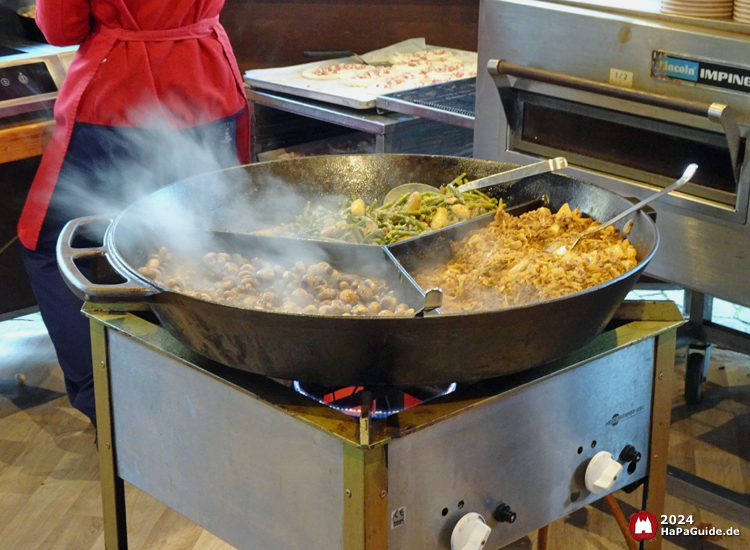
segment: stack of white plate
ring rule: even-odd
[[[733,4],[737,2],[745,4],[750,7],[750,0],[661,0],[661,12],[677,15],[715,19],[728,19],[732,18],[733,12]]]
[[[734,5],[734,20],[738,22],[743,23],[750,24],[750,0],[735,0]]]

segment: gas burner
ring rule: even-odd
[[[407,388],[352,386],[326,386],[318,384],[295,381],[292,386],[299,393],[346,414],[350,416],[361,417],[363,404],[372,401],[372,412],[370,417],[374,419],[383,418],[444,395],[452,393],[457,388],[455,383],[448,384],[412,387]]]

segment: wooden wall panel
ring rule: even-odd
[[[242,71],[253,68],[275,67],[310,62],[301,53],[305,50],[328,49],[346,49],[361,53],[384,47],[409,38],[424,37],[429,44],[476,51],[479,0],[386,0],[379,1],[329,0],[264,1],[260,0],[227,0],[221,15],[221,21],[227,31]]]

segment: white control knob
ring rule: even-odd
[[[460,519],[453,530],[451,538],[451,550],[481,550],[485,545],[488,539],[491,529],[480,514],[472,512],[467,514]]]
[[[604,491],[608,491],[615,483],[623,468],[621,464],[615,459],[612,454],[606,451],[599,451],[591,460],[586,469],[585,476],[585,484],[587,489],[592,493],[600,493]]]

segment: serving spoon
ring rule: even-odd
[[[667,187],[641,201],[600,225],[595,228],[579,233],[571,245],[564,245],[554,251],[556,254],[561,255],[574,248],[583,237],[599,231],[611,225],[624,218],[632,213],[637,211],[656,199],[673,191],[685,184],[692,178],[698,168],[697,164],[694,163],[689,165],[683,173],[682,177]]]
[[[481,189],[501,183],[504,183],[532,176],[565,169],[567,165],[567,160],[561,157],[551,159],[528,165],[475,180],[457,187],[458,192],[464,192],[476,189]],[[407,183],[396,186],[387,193],[384,199],[384,204],[389,204],[408,193],[421,192],[439,192],[439,189],[431,185],[420,183]]]

